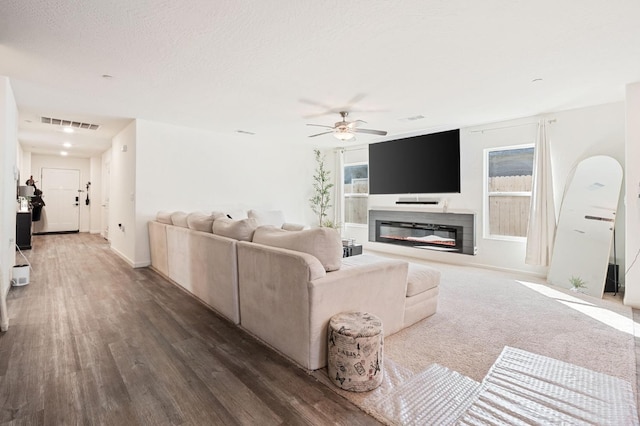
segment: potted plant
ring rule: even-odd
[[[333,221],[327,219],[329,207],[331,207],[330,200],[331,195],[330,190],[334,185],[330,181],[330,171],[325,169],[324,156],[322,156],[320,150],[314,149],[316,164],[315,173],[313,177],[313,186],[314,192],[313,196],[309,199],[310,205],[313,211],[318,217],[318,222],[321,227],[335,227]]]
[[[580,290],[581,289],[586,288],[586,282],[579,277],[572,276],[569,280],[571,284],[571,290],[575,292],[579,292]]]

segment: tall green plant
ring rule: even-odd
[[[325,169],[324,156],[322,156],[320,150],[314,149],[316,164],[315,173],[313,177],[313,185],[314,193],[313,197],[309,199],[310,205],[313,211],[318,217],[320,226],[327,226],[327,221],[328,211],[331,206],[330,201],[330,190],[334,185],[330,181],[330,171]]]

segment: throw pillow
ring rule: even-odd
[[[292,232],[268,226],[257,228],[254,234],[253,242],[265,245],[307,253],[316,257],[324,267],[327,272],[338,270],[342,264],[342,257],[343,249],[340,235],[335,229],[322,227]]]
[[[259,226],[264,226],[269,225],[281,228],[285,222],[284,213],[280,210],[262,210],[252,209],[248,211],[248,218],[255,218]]]
[[[221,218],[214,220],[212,229],[214,234],[242,241],[251,241],[253,237],[254,232],[257,227],[257,222],[253,218],[238,220],[234,220],[226,218]]]

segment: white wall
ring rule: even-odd
[[[640,166],[640,118],[640,82],[626,86],[626,150],[625,154],[626,162],[630,167],[626,167],[625,174],[626,184],[625,188],[626,208],[626,261],[628,266],[623,269],[626,282],[624,300],[624,304],[640,309],[640,262],[638,258],[640,254]]]
[[[265,142],[258,136],[219,134],[200,130],[141,120],[137,120],[136,159],[136,236],[135,265],[149,264],[147,221],[153,218],[159,210],[174,211],[208,211],[223,207],[280,209],[284,211],[288,221],[307,224],[314,219],[308,201],[312,192],[311,184],[314,166],[313,147],[304,141],[284,143]],[[114,144],[114,162],[117,149]]]
[[[67,157],[52,155],[43,155],[31,153],[31,173],[37,182],[36,186],[43,191],[43,199],[45,203],[41,220],[34,223],[34,232],[48,232],[46,217],[46,212],[47,194],[44,190],[42,184],[42,168],[64,169],[79,170],[80,176],[79,189],[84,191],[86,183],[91,179],[90,161],[86,158]],[[91,214],[90,206],[86,206],[84,202],[85,192],[78,193],[79,199],[79,232],[89,232],[90,228]],[[21,176],[23,183],[28,177]]]
[[[101,181],[99,197],[94,198],[99,199],[101,212],[100,233],[103,238],[109,239],[108,231],[109,233],[110,187],[111,181],[110,173],[112,157],[112,148],[108,148],[100,157],[101,163]]]
[[[137,266],[135,255],[136,235],[135,205],[136,172],[136,135],[137,123],[134,121],[113,138],[111,152],[110,175],[109,230],[109,240],[111,244],[111,248],[132,266]]]
[[[521,119],[461,129],[461,194],[431,195],[425,193],[425,197],[447,200],[449,211],[475,212],[476,216],[476,245],[479,253],[475,256],[427,251],[378,243],[365,243],[366,248],[387,251],[392,253],[444,262],[476,265],[501,269],[514,270],[545,276],[547,268],[528,265],[524,263],[526,242],[490,239],[483,237],[483,150],[489,148],[534,143],[536,137],[538,117],[529,117]],[[547,115],[544,119],[553,121],[546,127],[551,149],[556,209],[559,209],[566,180],[573,167],[582,159],[595,155],[608,155],[618,160],[624,168],[624,103],[613,103],[592,107],[565,111]],[[617,253],[620,270],[624,270],[624,248],[625,232],[624,209],[621,201],[618,215],[616,239]],[[397,195],[376,195],[369,197],[369,208],[383,207],[396,207]],[[358,241],[367,241],[359,229],[346,229],[347,237],[358,236]],[[442,211],[440,207],[422,207],[423,211]]]
[[[15,260],[15,236],[17,197],[16,189],[18,165],[18,144],[17,133],[18,113],[14,95],[8,78],[0,75],[0,202],[2,206],[0,213],[0,330],[6,331],[9,325],[9,318],[6,303],[6,297],[9,290],[12,270]]]
[[[89,211],[90,209],[90,227],[89,229],[91,233],[101,233],[102,213],[102,161],[101,156],[95,156],[90,158],[90,177],[89,181],[91,182],[88,195],[90,200]],[[87,193],[84,192],[82,204],[85,204]]]

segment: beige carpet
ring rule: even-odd
[[[634,392],[637,388],[632,315],[631,309],[622,305],[619,299],[609,296],[603,300],[546,285],[544,281],[527,276],[454,265],[424,263],[442,271],[438,311],[435,315],[385,339],[385,382],[378,390],[365,394],[338,392],[373,415],[372,408],[385,396],[405,382],[423,373],[435,363],[481,383],[506,346],[516,348],[619,378],[629,383]],[[317,372],[315,376],[326,382],[322,377],[322,372]]]

